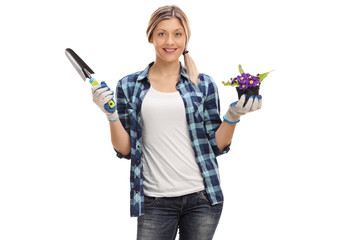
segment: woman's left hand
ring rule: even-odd
[[[230,123],[236,123],[240,121],[240,117],[246,114],[246,113],[255,111],[261,108],[262,104],[262,97],[261,95],[257,96],[250,96],[245,106],[244,106],[246,95],[242,95],[239,101],[236,101],[231,104],[230,104],[229,108],[227,112],[224,116],[224,120]]]

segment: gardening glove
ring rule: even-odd
[[[108,102],[111,100],[115,101],[114,100],[114,92],[108,87],[104,81],[100,84],[96,85],[91,88],[94,103],[106,114],[107,118],[110,122],[114,122],[119,118],[117,110],[116,105],[112,108],[110,108]]]
[[[247,103],[244,106],[246,96],[247,95],[243,94],[240,99],[239,101],[236,101],[231,104],[230,104],[229,108],[227,112],[224,116],[224,120],[230,123],[234,124],[239,122],[240,121],[240,117],[244,115],[249,112],[255,111],[261,108],[262,103],[262,99],[261,95],[257,96],[250,96]]]

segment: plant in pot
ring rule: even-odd
[[[227,82],[222,81],[222,83],[226,86],[231,86],[236,87],[236,88],[238,95],[239,100],[243,94],[246,94],[245,104],[246,104],[250,96],[257,96],[259,95],[259,91],[260,85],[270,72],[274,71],[274,70],[265,73],[259,74],[255,76],[244,72],[240,64],[238,65],[240,75],[236,76],[237,77],[232,78]]]

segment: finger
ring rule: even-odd
[[[96,86],[92,86],[92,89],[91,87],[93,94],[97,89],[101,88],[101,85],[94,85]]]
[[[250,99],[249,97],[248,101],[244,107],[244,110],[249,111],[250,111],[251,108],[253,104],[254,100],[254,96],[250,96]]]
[[[254,99],[253,103],[251,107],[250,111],[254,111],[258,109],[259,100],[257,96],[254,98]]]
[[[246,94],[243,94],[236,105],[236,107],[241,107],[242,108],[245,102],[246,96]]]
[[[239,102],[237,101],[234,102],[229,105],[233,107],[235,106],[237,106],[235,105]]]
[[[258,108],[259,110],[262,106],[262,96],[260,95],[258,97],[259,99]]]
[[[101,84],[102,87],[108,87],[105,81],[102,81]]]
[[[109,96],[113,96],[112,97],[114,96],[114,92],[110,90],[111,91],[106,91],[99,96],[102,100],[103,99]]]
[[[105,92],[109,90],[109,88],[101,88],[103,87],[96,89],[95,93],[94,91],[94,96],[96,97],[100,97],[100,95],[101,95]]]
[[[104,104],[108,102],[113,99],[114,96],[113,95],[109,95],[105,97],[102,99],[102,101]]]
[[[110,89],[104,81],[102,82],[101,83],[96,85],[92,87],[92,91],[95,92],[99,90],[100,89],[106,89],[110,90]]]

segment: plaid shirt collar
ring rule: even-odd
[[[150,67],[155,63],[153,62],[151,62],[144,70],[140,72],[139,76],[137,77],[137,81],[140,81],[148,78],[148,75]],[[181,78],[189,81],[190,78],[189,78],[188,74],[187,74],[185,69],[180,61],[179,60],[180,66],[180,75],[184,78]]]

